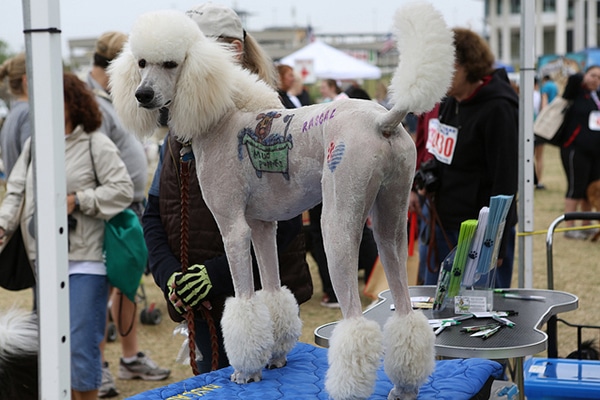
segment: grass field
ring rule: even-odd
[[[600,281],[600,243],[564,239],[561,233],[556,233],[554,244],[554,289],[570,292],[578,296],[580,300],[578,310],[560,315],[564,319],[577,324],[600,325],[600,313],[595,309],[600,302],[600,292],[596,289]],[[174,360],[182,344],[183,337],[173,335],[174,324],[167,317],[162,295],[150,276],[143,276],[143,284],[148,303],[154,303],[162,311],[163,319],[159,325],[141,325],[138,329],[139,348],[144,351],[161,366],[171,368],[172,372],[170,379],[159,382],[127,381],[116,381],[121,394],[117,399],[124,399],[132,395],[190,377],[191,371],[189,366],[176,364]],[[546,167],[543,179],[547,189],[535,191],[534,218],[535,234],[533,238],[533,279],[535,288],[547,288],[545,236],[544,232],[552,221],[563,213],[563,198],[566,185],[557,149],[546,145],[545,154]],[[309,256],[315,291],[312,299],[301,306],[301,316],[304,324],[301,341],[314,344],[314,329],[322,324],[341,318],[341,311],[320,307],[321,291],[319,278],[313,259]],[[14,304],[27,309],[31,307],[31,291],[10,292],[0,289],[0,310],[5,309]],[[564,356],[576,348],[576,330],[559,325],[559,355]],[[106,355],[115,376],[120,355],[120,344],[118,340],[107,345]],[[584,330],[584,339],[594,338],[598,341],[600,330]],[[517,287],[518,277],[517,257],[515,257],[515,272],[513,276],[513,287]],[[364,298],[363,305],[369,305],[370,299]],[[146,307],[142,301],[138,309]]]

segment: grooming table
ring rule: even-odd
[[[212,399],[229,400],[241,399],[245,400],[252,399],[268,400],[283,399],[301,399],[305,400],[320,399],[325,400],[330,399],[323,386],[327,369],[327,349],[299,342],[296,347],[289,353],[287,366],[272,370],[263,369],[262,381],[241,385],[231,382],[230,377],[233,371],[232,367],[226,368],[189,378],[183,381],[142,393],[129,398],[136,400],[147,400],[170,399],[175,400],[198,399],[208,400]],[[437,361],[435,371],[421,388],[418,399],[426,400],[437,399],[460,400],[471,399],[481,391],[489,393],[492,380],[501,376],[503,372],[502,366],[497,362],[483,359],[456,359]],[[375,390],[370,399],[385,400],[392,386],[380,365],[377,375]]]
[[[449,327],[436,337],[435,347],[437,355],[447,357],[474,357],[490,359],[501,359],[512,358],[516,360],[515,382],[519,388],[519,398],[524,400],[523,365],[523,360],[525,356],[533,355],[546,350],[548,335],[539,329],[552,315],[577,309],[579,299],[575,295],[561,291],[534,289],[511,289],[509,293],[525,296],[544,296],[544,301],[534,301],[510,298],[504,298],[502,293],[494,293],[494,309],[499,311],[504,310],[513,310],[518,311],[518,315],[507,317],[516,324],[514,328],[507,328],[486,340],[475,338],[460,332],[461,327],[483,324],[483,320],[471,319],[464,321],[458,327]],[[364,312],[364,317],[377,321],[382,327],[393,312],[389,306],[393,303],[390,291],[386,290],[380,293],[380,301],[374,306]],[[328,346],[328,342],[337,322],[333,322],[318,327],[315,331],[315,342],[322,346]],[[436,286],[413,286],[409,288],[411,297],[435,297]],[[455,315],[453,308],[447,308],[443,311],[423,310],[424,314],[430,319],[449,318]]]

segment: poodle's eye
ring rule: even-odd
[[[163,63],[163,67],[166,69],[173,69],[177,67],[179,65],[176,62],[172,61],[167,61]]]
[[[138,66],[141,68],[145,68],[146,64],[146,60],[144,59],[142,59],[138,61]]]

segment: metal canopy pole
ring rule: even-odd
[[[40,352],[39,357],[39,383],[41,399],[55,400],[70,399],[70,345],[69,302],[66,197],[64,126],[64,103],[63,90],[59,0],[23,0],[23,12],[27,58],[27,68],[32,126],[32,150],[36,212],[35,216],[37,245],[37,306],[39,321]]]
[[[522,1],[521,6],[521,28],[520,37],[521,45],[520,52],[521,66],[520,70],[519,131],[519,232],[523,234],[518,236],[519,262],[518,286],[522,288],[533,288],[533,238],[531,234],[534,229],[534,215],[533,211],[534,201],[533,156],[534,152],[533,121],[533,91],[535,72],[534,22],[535,16],[535,1]]]

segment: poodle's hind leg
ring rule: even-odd
[[[365,199],[355,199],[354,204],[341,196],[334,200],[335,206],[330,206],[332,197],[324,191],[322,222],[323,237],[332,284],[341,307],[343,318],[337,325],[332,334],[328,356],[329,367],[326,378],[325,387],[330,396],[335,400],[367,399],[373,391],[376,379],[376,373],[380,364],[383,349],[381,329],[378,323],[363,317],[357,276],[359,244],[366,217],[361,202]],[[366,185],[359,182],[353,193],[360,193]]]
[[[377,370],[380,364],[383,353],[382,340],[382,334],[378,323],[363,317],[356,317],[341,320],[335,328],[329,341],[328,359],[329,367],[326,377],[325,388],[333,400],[368,399],[374,389]]]
[[[236,297],[231,297],[226,300],[223,316],[221,321],[224,339],[224,343],[230,363],[234,368],[234,372],[231,377],[232,381],[240,384],[262,380],[262,369],[267,363],[270,358],[274,343],[272,333],[273,329],[269,309],[256,295],[248,299],[244,299]]]
[[[279,368],[285,366],[287,362],[287,355],[296,344],[302,332],[302,322],[299,316],[299,308],[296,300],[290,290],[286,286],[277,291],[268,291],[262,290],[257,293],[258,300],[262,302],[269,308],[272,322],[274,342],[271,357],[267,364],[268,369]]]
[[[301,334],[302,325],[299,315],[299,307],[293,295],[288,289],[281,286],[277,254],[276,231],[276,223],[257,220],[248,220],[252,235],[252,240],[256,255],[260,274],[262,290],[257,292],[258,299],[270,310],[272,325],[273,345],[272,354],[267,365],[270,369],[282,367],[287,363],[287,355],[297,342]]]
[[[433,371],[435,364],[435,336],[425,316],[420,312],[413,312],[411,306],[406,265],[408,254],[408,248],[406,217],[408,210],[408,199],[412,178],[410,173],[396,174],[400,178],[381,188],[372,211],[374,235],[378,247],[380,258],[384,268],[396,310],[385,325],[383,335],[385,353],[384,366],[386,373],[395,386],[387,397],[391,400],[401,399],[408,400],[417,398],[419,388]],[[403,169],[410,172],[413,168],[411,162],[407,162]]]
[[[388,400],[410,400],[417,399],[419,389],[426,381],[435,368],[435,352],[434,347],[435,337],[427,319],[422,312],[411,312],[405,315],[393,314],[386,323],[383,334],[383,338],[385,350],[384,368],[387,375],[394,386],[388,396]]]

